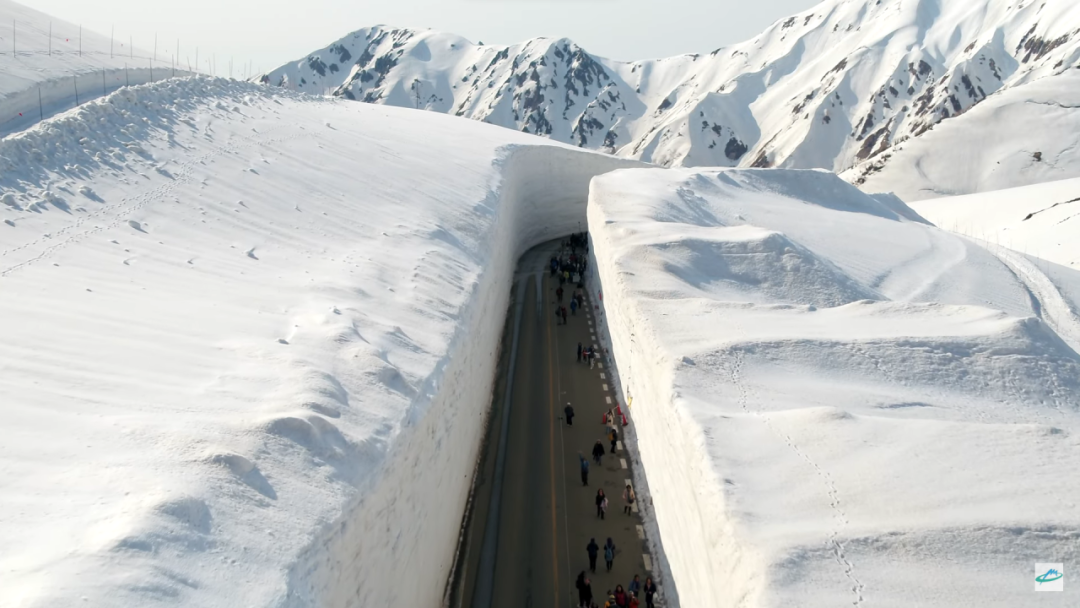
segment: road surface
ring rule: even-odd
[[[601,551],[596,574],[589,573],[596,604],[603,606],[606,591],[621,583],[626,588],[634,575],[649,576],[647,551],[638,514],[624,515],[621,493],[631,478],[631,463],[620,442],[616,454],[606,454],[600,467],[590,460],[592,448],[597,439],[610,448],[602,418],[615,399],[609,366],[601,361],[594,369],[576,360],[577,343],[594,344],[592,302],[563,326],[555,318],[557,280],[543,270],[558,246],[554,241],[528,252],[520,262],[507,319],[489,429],[474,486],[471,512],[464,530],[458,567],[451,588],[450,606],[482,608],[512,606],[577,606],[576,576],[589,566],[585,547],[592,537],[601,547],[610,536],[617,547],[613,570],[607,573]],[[597,519],[594,499],[598,488],[603,488],[610,502],[605,520]],[[590,459],[589,486],[581,485],[578,452]],[[563,410],[568,403],[575,409],[574,425],[566,425]],[[569,308],[569,287],[561,303]]]

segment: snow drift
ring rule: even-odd
[[[516,256],[536,242],[572,231],[583,217],[589,179],[629,162],[548,144],[497,128],[434,115],[306,97],[251,85],[197,77],[127,88],[0,141],[0,336],[0,389],[6,441],[0,446],[0,598],[12,606],[140,606],[172,604],[208,606],[437,605],[446,583],[485,419],[498,342]]]
[[[1076,562],[1080,545],[1080,482],[1063,472],[1080,467],[1080,358],[1044,315],[1040,294],[1008,265],[972,241],[939,230],[893,201],[868,197],[826,172],[736,170],[716,171],[630,169],[594,178],[588,210],[605,324],[631,415],[672,582],[682,605],[763,606],[915,605],[944,607],[1031,604],[1034,562]],[[1056,606],[1080,597],[1068,587]],[[1076,326],[1076,316],[1056,320]]]

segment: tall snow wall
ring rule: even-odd
[[[449,351],[426,388],[412,403],[407,428],[397,437],[373,486],[301,556],[290,572],[288,606],[440,606],[457,547],[457,541],[489,410],[503,320],[509,301],[512,278],[518,258],[535,245],[584,228],[589,184],[593,176],[620,168],[642,166],[638,162],[551,146],[509,146],[500,161],[501,181],[479,205],[497,217],[481,261],[485,268],[469,299],[472,303],[459,326]]]

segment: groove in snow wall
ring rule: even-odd
[[[421,392],[411,405],[405,429],[396,439],[373,485],[301,555],[289,574],[288,606],[440,606],[457,547],[457,541],[490,406],[498,349],[517,259],[532,246],[584,228],[590,178],[619,168],[641,166],[638,162],[553,146],[509,146],[499,161],[501,180],[479,204],[496,217],[483,256],[485,267],[469,298],[471,304],[464,312],[450,348],[428,383],[434,390]]]

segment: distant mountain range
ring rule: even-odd
[[[1080,155],[1068,145],[1053,146],[1080,127],[1080,114],[1067,102],[1047,116],[1054,102],[1080,85],[1080,4],[1072,0],[828,0],[801,14],[780,20],[752,40],[708,53],[626,63],[593,56],[569,39],[536,38],[513,46],[482,46],[450,34],[375,26],[361,29],[320,50],[258,77],[267,84],[375,103],[411,107],[457,115],[665,166],[696,166],[822,168],[835,171],[864,188],[889,187],[908,200],[1018,185],[1080,175]],[[1010,125],[1042,125],[1002,130],[993,112],[970,112],[985,102],[1011,115]],[[1006,149],[991,155],[984,134],[1009,133]],[[936,178],[919,167],[929,153],[946,166]],[[916,154],[904,150],[923,140],[936,142]],[[948,137],[934,136],[935,126],[953,123]]]

